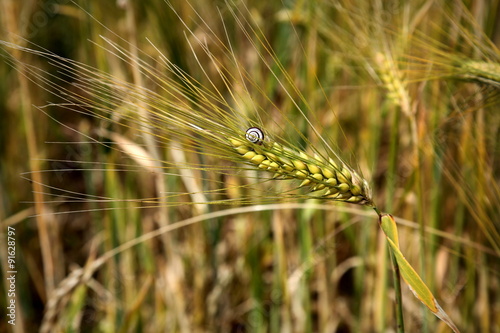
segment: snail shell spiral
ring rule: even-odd
[[[256,144],[260,144],[262,143],[264,139],[264,135],[263,131],[259,128],[255,127],[250,127],[252,128],[247,129],[246,134],[246,139],[251,142]]]

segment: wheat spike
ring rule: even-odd
[[[377,53],[375,56],[375,60],[379,66],[379,72],[380,78],[387,90],[387,97],[395,104],[400,106],[402,111],[409,117],[411,114],[411,99],[408,92],[408,88],[401,71],[391,56],[383,53]]]
[[[295,151],[276,142],[265,142],[261,141],[256,143],[235,138],[231,138],[229,141],[234,150],[246,161],[262,170],[274,173],[274,178],[289,179],[297,179],[302,181],[299,187],[309,186],[313,197],[359,204],[363,205],[372,206],[371,190],[366,180],[365,180],[343,163],[341,167],[331,159],[326,160],[318,155],[312,157],[302,151]]]
[[[466,79],[472,80],[476,80],[496,87],[500,87],[500,66],[495,63],[483,61],[465,60],[460,64],[460,68],[463,72],[462,76]]]

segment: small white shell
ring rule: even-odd
[[[264,139],[264,135],[263,131],[259,128],[255,127],[250,127],[252,128],[247,129],[246,134],[246,139],[251,142],[256,144],[260,144],[262,143]]]

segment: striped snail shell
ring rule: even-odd
[[[264,139],[264,135],[263,131],[259,128],[255,127],[250,127],[252,128],[247,129],[246,134],[246,139],[251,142],[257,144],[262,144],[262,143]]]

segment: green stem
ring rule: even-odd
[[[400,279],[400,272],[398,264],[396,259],[394,255],[390,249],[390,254],[393,270],[394,289],[395,293],[396,309],[397,333],[404,333],[404,321],[403,316],[402,299]]]
[[[397,333],[404,333],[404,327],[403,310],[402,303],[401,282],[400,284],[401,278],[399,266],[395,257],[389,245],[389,251],[392,264],[393,277],[394,289],[395,291],[396,311]],[[380,220],[382,213],[375,205],[372,207],[378,215]]]

